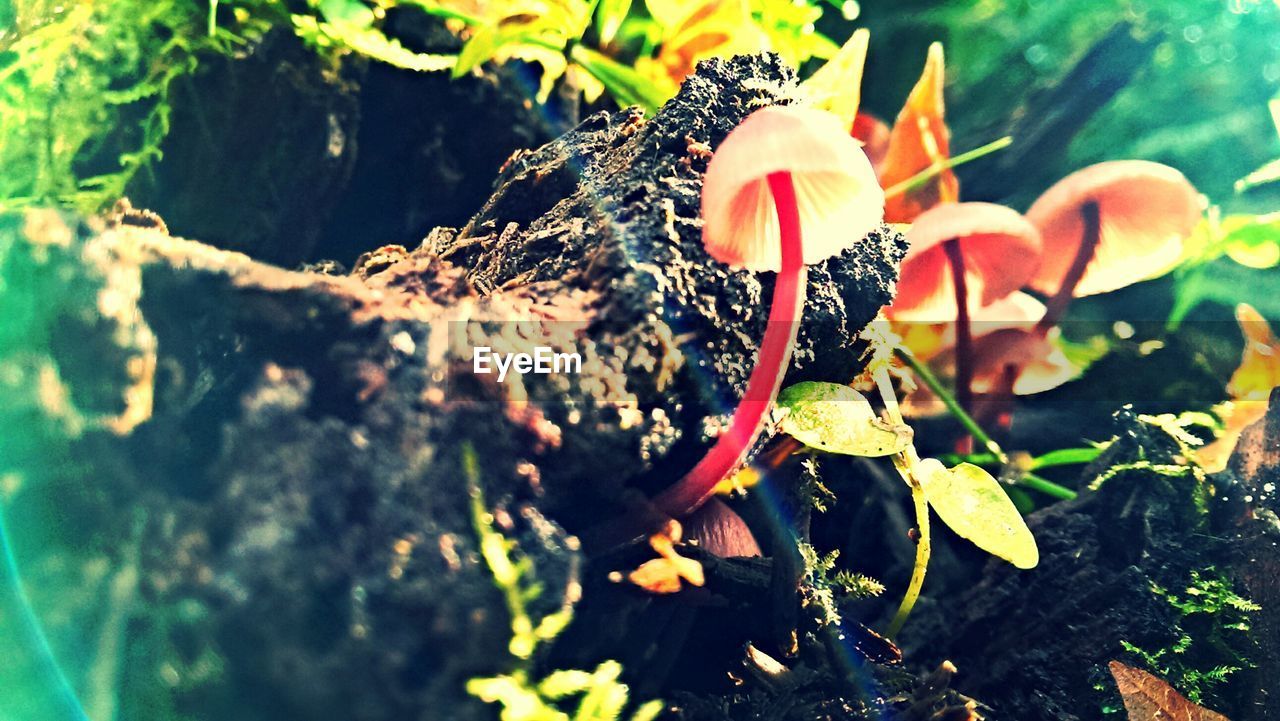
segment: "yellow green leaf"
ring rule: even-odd
[[[499,29],[495,26],[485,26],[476,30],[474,34],[466,43],[459,54],[452,72],[454,79],[463,76],[479,65],[491,58],[499,43]]]
[[[890,425],[878,417],[865,397],[850,387],[833,383],[803,382],[785,389],[778,395],[777,406],[787,412],[780,423],[780,429],[808,447],[839,454],[874,457],[890,455],[903,451],[912,443],[912,433],[910,427]]]
[[[917,466],[917,475],[929,504],[947,526],[982,549],[1023,569],[1035,568],[1039,559],[1038,549],[1034,538],[1013,503],[997,481],[987,471],[973,464],[963,463],[949,469],[936,459],[924,459]]]
[[[1236,309],[1236,317],[1245,340],[1245,346],[1240,365],[1233,373],[1226,390],[1233,399],[1265,401],[1273,388],[1280,386],[1280,342],[1263,316],[1250,305],[1241,302]]]
[[[852,128],[860,103],[860,91],[865,60],[869,41],[869,30],[859,28],[837,53],[800,86],[800,91],[806,102],[818,108],[832,113],[839,117],[846,128]]]

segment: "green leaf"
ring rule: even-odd
[[[321,14],[328,23],[343,24],[358,28],[369,28],[373,26],[376,18],[374,10],[359,0],[320,0],[318,6]]]
[[[891,455],[905,450],[912,443],[912,432],[908,426],[892,426],[878,418],[867,399],[850,387],[833,383],[803,382],[785,389],[778,395],[777,406],[788,411],[780,423],[780,429],[808,447],[829,452],[858,456],[876,457]]]
[[[1222,241],[1226,255],[1239,264],[1255,269],[1268,269],[1280,264],[1280,212],[1257,216],[1232,216],[1223,220],[1223,228],[1227,231]]]
[[[596,29],[601,45],[608,45],[615,36],[630,12],[633,0],[600,0],[596,12],[595,21]]]
[[[1170,329],[1176,329],[1185,316],[1202,302],[1209,301],[1231,308],[1240,303],[1247,303],[1253,306],[1265,317],[1280,317],[1280,294],[1276,289],[1280,287],[1275,270],[1260,270],[1247,267],[1225,258],[1220,258],[1213,262],[1193,268],[1179,276],[1175,288],[1175,301],[1168,324]]]
[[[654,83],[630,68],[602,54],[577,43],[570,50],[572,60],[602,83],[622,106],[639,105],[652,115],[669,97]]]
[[[458,78],[466,74],[479,65],[492,58],[499,46],[500,34],[499,28],[495,26],[488,26],[477,29],[475,33],[463,47],[459,54],[452,73],[453,78]]]
[[[988,472],[973,464],[963,463],[949,469],[936,459],[923,459],[917,466],[918,478],[929,504],[947,526],[985,551],[1010,562],[1018,568],[1028,569],[1036,566],[1040,557],[1036,542],[1018,510],[998,482]]]

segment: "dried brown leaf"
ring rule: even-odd
[[[1114,660],[1108,664],[1127,709],[1129,721],[1230,721],[1225,716],[1202,707],[1188,700],[1166,682],[1149,673]]]

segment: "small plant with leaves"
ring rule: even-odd
[[[836,384],[809,382],[790,387],[779,396],[779,429],[810,447],[828,452],[865,457],[892,457],[894,466],[911,491],[918,533],[915,564],[909,586],[887,632],[891,636],[900,631],[921,592],[930,556],[929,508],[933,509],[952,530],[986,551],[1023,569],[1036,566],[1039,556],[1035,541],[1018,511],[997,480],[979,466],[963,462],[949,468],[934,458],[920,458],[914,446],[912,433],[901,412],[890,374],[895,344],[882,321],[871,325],[863,338],[870,343],[867,374],[881,395],[887,419],[878,418],[869,401],[853,388]]]

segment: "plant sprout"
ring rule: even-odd
[[[801,441],[814,447],[860,456],[892,455],[894,466],[910,489],[918,533],[915,562],[908,586],[886,633],[892,637],[900,631],[921,593],[931,552],[929,508],[933,508],[948,527],[986,551],[1026,570],[1038,564],[1039,553],[1034,539],[1018,511],[996,479],[977,465],[963,462],[949,469],[935,458],[920,458],[908,433],[895,432],[901,443],[883,443],[884,433],[906,427],[889,372],[897,343],[882,320],[872,323],[861,336],[870,344],[867,372],[882,399],[888,420],[887,424],[874,417],[866,400],[849,388],[834,384],[810,383],[787,389],[779,401],[786,415],[782,421],[782,431],[799,431]],[[998,445],[982,434],[989,449],[1003,457]],[[825,416],[834,421],[826,426],[812,423],[812,419]]]

